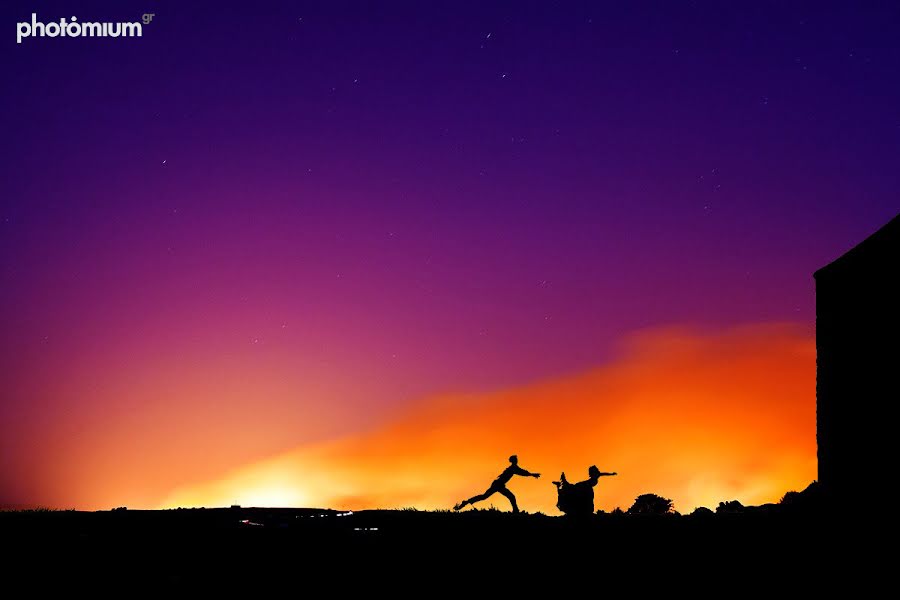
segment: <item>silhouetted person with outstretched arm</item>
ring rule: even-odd
[[[540,473],[532,473],[518,466],[518,458],[515,454],[509,457],[510,465],[495,479],[491,485],[484,493],[462,501],[454,506],[454,510],[460,510],[467,505],[471,505],[486,499],[496,493],[500,493],[510,501],[514,514],[519,512],[515,497],[506,485],[514,475],[525,476],[539,478]]]
[[[593,489],[597,484],[601,476],[616,476],[617,472],[602,472],[594,465],[588,468],[589,479],[574,484],[567,481],[565,473],[561,474],[560,481],[553,482],[558,488],[558,500],[557,507],[565,513],[572,515],[593,515],[594,507],[593,503],[594,497]]]

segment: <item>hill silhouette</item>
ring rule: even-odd
[[[778,504],[732,510],[696,510],[690,515],[616,512],[576,518],[487,510],[425,512],[414,510],[368,510],[353,513],[319,509],[229,508],[152,511],[118,510],[102,512],[53,511],[0,513],[0,525],[7,547],[17,549],[14,558],[6,563],[10,573],[54,573],[46,585],[118,589],[138,583],[146,589],[260,593],[261,589],[360,591],[424,595],[476,593],[571,593],[595,584],[617,593],[791,593],[824,593],[837,581],[850,580],[861,593],[878,581],[859,576],[878,565],[879,557],[866,542],[868,533],[830,518],[814,485]]]
[[[528,580],[508,582],[511,589],[533,585],[553,586],[560,575],[613,569],[621,576],[651,570],[661,575],[699,567],[723,577],[767,564],[772,576],[811,576],[828,548],[822,514],[812,506],[782,504],[735,514],[696,511],[692,516],[614,513],[575,518],[486,510],[464,511],[370,510],[351,513],[320,509],[229,508],[152,511],[121,510],[98,512],[54,511],[0,513],[0,525],[6,543],[24,557],[42,556],[42,569],[52,563],[54,572],[70,583],[146,581],[178,586],[224,584],[223,577],[234,577],[233,585],[292,581],[305,577],[327,578],[353,572],[355,578],[390,579],[404,585],[424,585],[441,578],[461,576],[470,581],[508,571],[528,573]]]

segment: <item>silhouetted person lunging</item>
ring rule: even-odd
[[[514,475],[526,476],[540,478],[540,473],[532,473],[519,467],[518,464],[518,458],[515,454],[509,457],[510,465],[496,478],[488,489],[484,493],[462,501],[454,506],[454,510],[460,510],[467,505],[471,505],[486,499],[495,493],[499,493],[506,497],[510,502],[514,513],[519,512],[515,497],[506,485]]]

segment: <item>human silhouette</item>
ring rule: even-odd
[[[532,473],[518,466],[518,458],[516,454],[509,457],[510,465],[494,480],[490,486],[484,493],[462,501],[454,506],[454,510],[460,510],[467,505],[471,505],[484,500],[496,493],[500,493],[510,501],[514,514],[519,512],[515,496],[506,486],[506,485],[514,475],[525,476],[539,478],[540,473]]]
[[[592,515],[594,511],[593,499],[594,495],[593,489],[601,476],[616,476],[617,472],[602,472],[593,464],[588,470],[589,478],[584,481],[573,483],[568,482],[563,471],[559,481],[552,482],[558,487],[558,500],[557,507],[563,512],[570,515]]]

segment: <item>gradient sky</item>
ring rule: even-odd
[[[0,378],[0,503],[92,507],[164,505],[174,492],[286,453],[340,439],[360,440],[433,404],[435,397],[482,397],[613,368],[632,332],[686,327],[700,340],[734,339],[733,331],[771,332],[777,323],[809,343],[815,325],[813,272],[860,241],[900,211],[900,7],[895,3],[670,2],[422,3],[215,3],[215,10],[185,2],[4,2],[3,7],[0,193]],[[31,38],[17,46],[12,30],[36,9],[40,20],[133,21],[150,11],[157,15],[137,39]],[[814,375],[808,354],[798,352],[790,374],[807,373],[785,413],[804,411],[792,443],[814,453]],[[610,446],[585,444],[565,460],[616,469]],[[456,471],[446,494],[472,484],[479,492],[495,473],[477,472],[471,479]],[[483,447],[504,457],[543,435],[533,427],[501,448]],[[789,486],[808,484],[809,464],[776,480]],[[416,495],[391,497],[388,489],[373,502],[416,502]],[[655,491],[649,471],[638,486]]]

